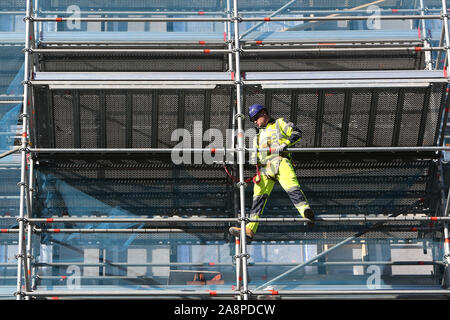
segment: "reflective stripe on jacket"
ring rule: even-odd
[[[285,122],[284,118],[275,119],[271,119],[265,128],[260,128],[253,141],[253,149],[275,148],[284,143],[289,147],[301,140],[302,136],[302,131],[291,122]],[[280,156],[278,153],[272,153],[264,151],[258,153],[253,152],[250,159],[251,163],[265,165],[267,161],[275,157]],[[281,155],[288,157],[291,155],[287,152],[283,152]]]

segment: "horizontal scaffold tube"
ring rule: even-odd
[[[103,223],[159,223],[163,222],[170,223],[191,223],[206,222],[215,223],[220,222],[225,223],[241,221],[239,218],[105,218],[61,218],[55,217],[53,218],[30,218],[26,220],[31,223],[96,223],[94,222]],[[388,217],[372,217],[368,216],[350,217],[322,217],[318,216],[315,218],[315,222],[378,222],[399,221],[403,222],[412,221],[450,221],[449,215],[444,217],[424,216],[419,217],[415,216],[404,216]],[[282,218],[270,218],[248,219],[249,222],[307,222],[311,220],[304,218],[284,217]]]
[[[86,267],[103,266],[109,266],[146,267],[181,266],[210,267],[229,267],[236,265],[233,263],[218,263],[214,262],[194,263],[185,262],[151,263],[131,263],[121,262],[95,263],[72,262],[62,263],[39,262],[31,264],[38,267],[60,267],[74,265]],[[315,261],[310,265],[323,265],[327,266],[338,265],[440,265],[445,263],[442,261],[322,261]],[[278,262],[280,263],[270,262],[249,262],[248,265],[254,267],[269,266],[295,266],[299,263]],[[2,263],[0,267],[18,267],[14,264]]]
[[[122,15],[134,15],[138,14],[159,15],[223,15],[227,13],[223,11],[102,11],[98,14],[109,15],[107,14]],[[321,10],[307,10],[295,9],[293,10],[289,9],[288,14],[332,14],[349,13],[349,9]],[[405,9],[387,9],[377,8],[377,12],[384,13],[416,12],[420,12],[424,11],[429,12],[440,12],[440,9],[421,9],[417,8]],[[253,15],[272,14],[274,11],[244,11],[240,10],[247,15]],[[38,12],[43,15],[62,15],[61,11],[45,10]],[[0,11],[0,14],[23,14],[23,12],[17,12]],[[367,10],[351,10],[351,13],[367,13]],[[86,11],[80,10],[78,14],[93,14],[93,11]],[[68,15],[72,14],[70,11]]]
[[[228,22],[232,20],[228,18],[212,17],[198,18],[200,17],[121,17],[58,17],[30,17],[31,21],[44,22],[73,22],[77,21],[92,22],[151,22]]]
[[[180,49],[176,48],[158,49],[136,48],[132,49],[128,48],[113,48],[95,49],[83,48],[81,49],[32,49],[30,53],[205,53],[212,54],[216,53],[220,54],[227,53],[232,53],[232,51],[227,49]],[[414,48],[410,48],[408,49],[414,50]]]
[[[154,290],[134,290],[112,291],[81,291],[76,290],[58,291],[41,291],[21,292],[26,296],[43,296],[52,297],[75,296],[230,296],[239,295],[241,292],[229,290],[217,291],[175,290]],[[444,289],[437,289],[433,290],[428,289],[406,290],[382,289],[375,289],[373,290],[261,290],[249,291],[253,295],[276,295],[283,296],[288,295],[293,296],[326,295],[443,295],[447,296],[450,295],[450,290]]]
[[[233,148],[228,149],[220,148],[207,149],[201,148],[185,148],[181,149],[177,148],[30,148],[29,151],[33,153],[160,153],[183,152],[211,152],[215,153],[224,152],[236,152],[239,151]],[[286,151],[291,152],[308,152],[312,153],[319,152],[412,152],[427,152],[450,151],[450,146],[426,146],[422,147],[418,146],[419,147],[316,147],[294,148],[287,148]],[[258,149],[246,148],[246,152],[254,152],[257,150],[261,152],[268,152],[272,150],[268,149]]]
[[[23,101],[15,100],[0,100],[0,104],[16,104],[23,103]]]
[[[372,16],[332,16],[316,17],[318,16],[310,17],[312,16],[306,17],[241,17],[242,22],[277,21],[325,21],[348,20],[366,20],[369,18],[375,20],[392,20],[415,19],[442,19],[442,15],[426,15],[422,16],[418,15],[391,15],[393,16],[385,15],[374,15]]]
[[[233,296],[239,294],[239,292],[231,290],[216,291],[212,290],[201,291],[187,290],[173,290],[155,289],[150,290],[135,290],[113,291],[78,291],[74,290],[62,291],[40,291],[22,292],[23,295],[28,296],[45,296],[49,297],[72,296]]]
[[[67,21],[102,22],[171,22],[233,22],[234,18],[208,17],[203,18],[193,17],[121,17],[42,17],[30,17],[30,20],[40,22],[63,22]],[[349,20],[366,20],[369,18],[376,20],[383,20],[426,19],[442,19],[441,15],[376,15],[371,16],[329,16],[319,17],[315,16],[303,17],[239,17],[239,22],[253,22],[283,21],[326,21]]]
[[[231,53],[231,50],[223,49],[175,49],[171,48],[163,49],[151,49],[139,48],[131,49],[127,48],[125,49],[115,48],[93,49],[84,48],[80,49],[32,49],[30,53],[201,53],[216,54]],[[251,49],[242,49],[241,53],[269,53],[292,52],[354,52],[361,51],[365,52],[370,51],[416,51],[444,51],[447,49],[443,47],[376,47],[354,48],[355,47],[345,48],[333,47],[331,48],[273,48],[269,49],[265,48]]]

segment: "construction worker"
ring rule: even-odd
[[[278,181],[287,193],[295,207],[303,218],[311,219],[310,226],[314,218],[314,213],[310,207],[297,179],[296,174],[292,165],[290,153],[286,151],[286,147],[290,147],[299,141],[302,137],[302,131],[289,121],[287,124],[283,118],[275,119],[270,117],[265,107],[256,103],[249,108],[249,115],[250,121],[254,122],[257,127],[257,134],[253,141],[253,149],[267,149],[270,151],[256,151],[251,156],[251,163],[255,163],[261,167],[261,174],[260,181],[254,183],[253,203],[250,212],[250,219],[259,219],[262,214],[268,198],[273,188],[276,181]],[[251,222],[246,225],[246,236],[250,241],[256,232],[259,224],[258,222]],[[234,227],[230,227],[229,232],[236,237],[240,236],[240,228]]]

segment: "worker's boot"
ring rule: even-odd
[[[236,237],[240,237],[241,235],[241,228],[235,227],[230,227],[229,232],[232,235]],[[253,239],[254,233],[251,229],[247,228],[246,229],[246,238],[250,241]]]
[[[305,218],[311,221],[307,223],[308,226],[312,226],[314,223],[314,213],[312,209],[310,208],[309,204],[305,203],[299,207],[299,209],[300,215],[304,218]]]

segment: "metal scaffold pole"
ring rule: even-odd
[[[25,235],[25,206],[27,206],[27,215],[30,211],[28,198],[27,173],[28,135],[28,111],[30,88],[30,69],[31,57],[30,53],[31,45],[31,40],[35,38],[31,35],[32,25],[32,0],[28,0],[26,3],[26,15],[25,20],[26,24],[25,41],[24,76],[23,87],[24,85],[23,106],[23,110],[21,116],[23,120],[21,140],[21,171],[20,192],[19,215],[18,222],[19,228],[18,251],[16,256],[17,260],[17,285],[15,294],[17,300],[22,300],[23,296],[22,284],[22,277],[25,277],[25,282],[26,290],[29,291],[30,289],[27,258],[26,256]]]
[[[421,27],[422,31],[421,33],[423,38],[424,44],[424,48],[430,48],[430,42],[429,42],[427,30],[426,25],[426,21],[427,20],[423,19],[419,22],[421,22]],[[426,51],[425,54],[425,60],[426,70],[431,70],[433,69],[431,53],[430,51]],[[421,15],[424,16],[425,14],[425,10],[424,1],[420,0]]]
[[[447,7],[446,0],[442,0],[442,15],[443,29],[446,49],[447,49],[446,59],[444,63],[444,69],[449,69],[450,63],[450,41],[448,13]],[[449,272],[450,272],[449,268],[450,260],[450,244],[449,246],[450,241],[447,221],[444,225],[444,262],[446,266],[444,275],[447,288],[449,285],[450,277]],[[445,209],[444,216],[448,216],[449,205],[450,199],[450,191],[449,189]],[[444,134],[443,132],[440,134]]]
[[[450,59],[450,38],[448,22],[449,23],[448,17],[448,13],[447,9],[446,0],[442,0],[442,21],[444,26],[445,44],[447,56],[446,62],[444,65],[444,69],[447,68],[447,70],[450,63],[449,57]]]
[[[450,272],[449,268],[450,262],[450,240],[448,227],[448,223],[446,221],[444,224],[444,253],[443,262],[445,266],[444,277],[444,283],[447,290],[450,286]],[[446,217],[448,217],[448,213],[450,202],[450,188],[448,191],[446,205],[445,204],[444,215]]]
[[[239,183],[238,181],[240,204],[240,221],[241,233],[240,246],[241,250],[238,257],[241,261],[242,279],[242,291],[244,300],[249,300],[248,287],[247,263],[249,258],[247,251],[246,234],[245,225],[246,227],[245,198],[245,189],[246,185],[244,181],[245,146],[244,143],[244,127],[243,122],[245,117],[243,113],[241,96],[242,84],[240,70],[240,53],[239,24],[241,20],[238,14],[238,0],[233,0],[233,8],[234,34],[235,67],[236,99],[236,115],[235,115],[237,122],[237,141],[238,151],[237,156],[239,175]]]

